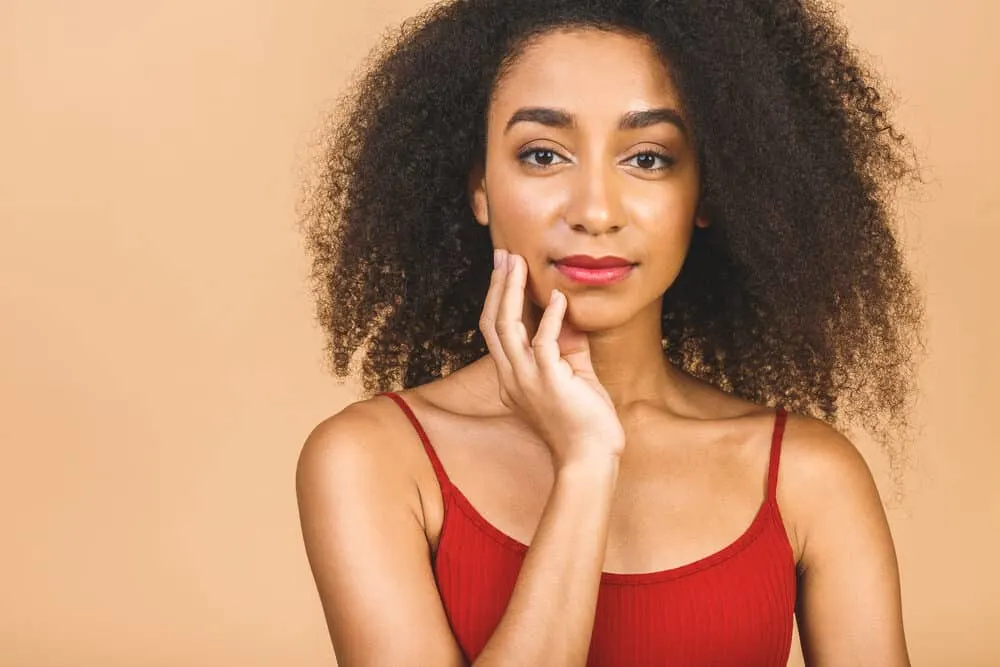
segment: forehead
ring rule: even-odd
[[[533,39],[515,59],[498,83],[493,95],[491,111],[536,104],[564,108],[583,114],[605,110],[620,114],[622,110],[658,106],[680,106],[669,67],[650,42],[642,37],[590,28],[550,32]]]

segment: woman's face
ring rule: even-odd
[[[634,37],[588,29],[548,33],[530,44],[499,83],[489,109],[485,169],[472,177],[472,203],[478,222],[489,226],[493,245],[524,257],[528,266],[528,297],[535,305],[546,304],[553,287],[568,295],[568,320],[581,331],[597,331],[621,325],[644,309],[655,307],[658,322],[661,296],[675,279],[683,263],[695,224],[707,224],[695,218],[699,193],[699,171],[692,137],[668,70],[649,43]],[[571,255],[617,256],[635,265],[617,282],[597,286],[571,278],[572,271],[556,261]]]

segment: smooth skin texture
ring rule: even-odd
[[[502,400],[495,352],[435,382],[402,393],[423,424],[452,480],[491,523],[532,547],[506,615],[478,664],[584,664],[599,572],[646,572],[676,567],[720,550],[744,531],[762,502],[773,411],[734,397],[668,364],[660,347],[659,299],[680,270],[694,226],[711,224],[698,216],[698,173],[692,136],[670,121],[684,118],[668,69],[643,40],[614,33],[580,30],[545,34],[523,53],[499,86],[489,109],[487,164],[470,176],[470,194],[477,221],[489,227],[495,246],[511,252],[513,273],[494,276],[491,292],[524,293],[520,322],[531,339],[554,287],[567,295],[565,326],[586,333],[591,364],[613,404],[626,438],[617,469],[582,465],[562,477],[546,442]],[[296,477],[304,540],[340,665],[459,665],[463,663],[435,586],[431,558],[440,538],[443,504],[433,471],[408,420],[387,397],[354,403],[317,426],[303,446]],[[788,415],[778,485],[778,499],[800,575],[798,619],[807,665],[909,665],[902,626],[898,568],[885,515],[869,469],[853,444],[828,425],[806,416]],[[573,253],[623,255],[639,264],[626,281],[601,289],[570,284],[549,261]],[[518,314],[497,309],[496,329],[516,328]]]
[[[553,290],[548,306],[531,332],[523,321],[526,274],[522,263],[504,250],[494,250],[495,268],[479,325],[496,368],[501,403],[508,408],[549,446],[553,464],[557,472],[578,462],[594,459],[613,459],[616,466],[624,446],[624,434],[614,403],[596,375],[591,361],[588,335],[563,324],[567,302],[562,292]]]

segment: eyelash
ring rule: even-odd
[[[675,161],[672,157],[661,152],[647,150],[636,153],[627,159],[631,160],[644,156],[651,156],[660,160],[666,165],[661,167],[645,169],[646,168],[637,167],[642,171],[654,173],[667,170],[674,165]],[[549,153],[565,160],[559,153],[551,149],[543,148],[528,148],[518,154],[518,159],[523,163],[535,169],[544,169],[555,165],[544,165],[533,163],[528,161],[528,157],[542,153]]]

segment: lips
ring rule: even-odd
[[[553,261],[554,268],[563,276],[576,284],[593,287],[600,287],[609,286],[624,280],[632,273],[637,264],[621,257],[615,256],[605,256],[597,258],[587,255],[568,255]]]
[[[613,256],[605,256],[598,258],[586,255],[571,255],[554,261],[558,265],[588,269],[602,269],[626,267],[632,266],[634,263],[624,258]]]

